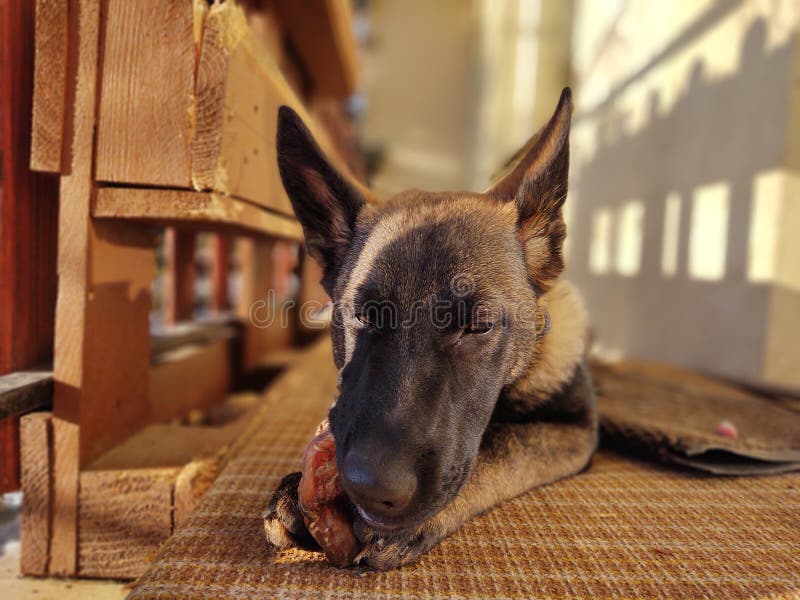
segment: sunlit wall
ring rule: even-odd
[[[738,378],[765,379],[778,383],[800,383],[800,249],[797,244],[798,212],[796,131],[800,114],[797,83],[798,47],[796,39],[800,6],[796,1],[774,2],[745,1],[601,2],[579,0],[575,4],[572,54],[577,103],[572,139],[573,156],[569,219],[569,274],[584,291],[592,314],[598,348],[603,354],[670,361]]]

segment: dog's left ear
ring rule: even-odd
[[[524,249],[529,277],[541,291],[548,289],[564,268],[562,248],[566,233],[561,210],[567,194],[569,155],[569,133],[572,105],[570,88],[565,88],[562,92],[557,108],[548,123],[537,132],[520,152],[512,170],[486,192],[491,197],[506,202],[514,201],[518,212],[517,235]]]
[[[323,268],[322,286],[332,298],[338,271],[354,232],[357,216],[367,200],[356,184],[330,164],[310,132],[297,113],[287,106],[281,106],[278,113],[277,142],[277,153],[280,175],[296,216],[303,227],[308,253],[318,261]]]

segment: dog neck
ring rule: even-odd
[[[527,366],[522,375],[507,388],[503,395],[517,403],[522,402],[531,403],[531,408],[560,391],[573,377],[576,367],[585,357],[588,322],[588,316],[581,297],[572,285],[563,280],[558,282],[538,299],[539,307],[549,313],[551,326],[547,334],[535,341],[533,351]]]

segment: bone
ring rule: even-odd
[[[321,547],[328,561],[338,567],[345,567],[353,564],[361,549],[353,530],[353,519],[347,498],[341,486],[336,465],[335,443],[327,419],[318,426],[316,435],[307,446],[303,460],[302,476],[298,488],[298,504],[308,530]]]

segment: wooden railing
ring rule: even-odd
[[[22,560],[24,574],[135,577],[147,557],[172,529],[180,468],[136,470],[134,486],[118,484],[121,477],[134,477],[120,460],[105,459],[133,436],[145,434],[153,423],[169,421],[221,401],[240,375],[255,367],[266,352],[292,344],[287,332],[253,326],[248,317],[252,303],[269,298],[274,244],[302,241],[302,230],[294,218],[277,171],[275,137],[277,108],[287,103],[302,115],[331,159],[345,165],[334,149],[337,145],[306,109],[310,100],[321,95],[342,98],[355,90],[356,64],[347,3],[333,0],[216,3],[154,0],[38,0],[35,17],[35,67],[30,167],[58,176],[58,280],[52,367],[52,413],[38,413],[22,418],[22,466],[25,497]],[[184,350],[155,353],[149,325],[156,250],[165,227],[170,285],[166,322],[182,322],[193,316],[195,234],[199,231],[213,232],[211,298],[217,317],[205,330],[214,332]],[[116,502],[137,502],[162,505],[168,525],[142,542],[130,528],[110,526],[103,536],[98,510]],[[230,252],[235,244],[240,265],[238,298],[231,299],[227,293]],[[304,295],[315,295],[312,269],[302,265]]]

